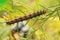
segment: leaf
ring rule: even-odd
[[[7,22],[2,18],[0,18],[0,23],[2,23]]]
[[[57,14],[59,18],[60,21],[60,13],[58,9],[57,10]]]

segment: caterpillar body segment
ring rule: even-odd
[[[26,15],[22,17],[17,18],[13,20],[7,21],[6,23],[10,25],[11,24],[12,24],[22,21],[34,18],[34,17],[39,16],[46,13],[48,11],[44,10],[42,10],[38,12],[32,14]]]

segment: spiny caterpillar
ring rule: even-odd
[[[48,11],[44,10],[41,10],[41,11],[31,14],[23,16],[24,17],[17,18],[13,20],[6,22],[6,23],[10,25],[11,24],[12,24],[22,21],[34,18],[34,17],[39,16],[46,13]]]

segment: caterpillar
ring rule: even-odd
[[[6,22],[6,23],[10,25],[18,22],[26,20],[31,19],[37,16],[39,16],[46,13],[48,11],[44,10],[41,10],[41,11],[31,14],[23,16],[24,17],[20,17],[10,21]]]

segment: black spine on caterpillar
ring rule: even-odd
[[[6,23],[10,25],[11,24],[12,24],[22,21],[34,18],[34,17],[39,16],[46,13],[48,11],[44,10],[41,10],[41,11],[31,14],[18,18],[7,22]]]

